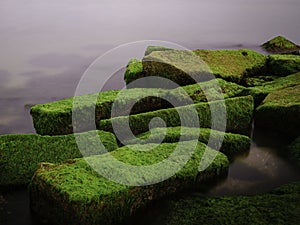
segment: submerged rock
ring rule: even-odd
[[[256,110],[255,117],[255,126],[263,128],[268,129],[282,133],[287,135],[291,137],[299,135],[300,125],[300,85],[296,85],[286,88],[277,90],[269,94],[262,103]]]
[[[284,37],[280,36],[278,36],[262,44],[262,48],[267,51],[271,53],[284,54],[295,54],[299,55],[300,47],[300,46],[297,45]]]
[[[41,167],[34,176],[30,185],[30,195],[31,209],[40,216],[47,219],[54,224],[83,224],[87,225],[96,224],[103,224],[107,225],[120,223],[140,209],[144,207],[153,201],[182,190],[194,188],[200,185],[209,179],[218,177],[227,173],[229,163],[226,156],[213,150],[206,149],[205,144],[199,143],[185,166],[168,179],[155,184],[150,184],[146,186],[128,186],[119,184],[105,178],[93,170],[87,163],[87,160],[95,166],[99,166],[99,157],[106,157],[107,155],[89,157],[86,160],[82,159],[77,159],[69,163],[58,165],[52,165],[45,167]],[[168,157],[175,149],[177,144],[164,143],[150,151],[146,150],[154,144],[140,145],[135,145],[140,151],[133,150],[128,147],[123,147],[110,153],[115,158],[127,164],[138,166],[149,166],[162,161]],[[217,154],[211,165],[203,171],[199,172],[199,163],[202,158],[204,152],[211,154]],[[183,154],[190,151],[191,142],[183,142],[181,151]],[[122,169],[120,176],[123,174],[124,179],[135,180],[135,175],[128,175]],[[111,168],[109,157],[108,159],[103,158],[100,162],[104,162],[108,169],[119,170],[116,168]],[[160,174],[173,168],[170,164],[161,171],[153,170],[154,173]],[[172,163],[179,163],[181,159],[178,159]],[[146,180],[147,174],[144,175]]]
[[[1,167],[0,186],[4,188],[13,186],[26,185],[29,183],[34,173],[38,167],[38,164],[42,162],[61,163],[70,159],[82,157],[82,154],[78,148],[74,135],[66,135],[50,137],[51,136],[43,136],[32,134],[15,134],[11,135],[0,135],[0,163]],[[99,138],[107,150],[110,151],[114,150],[118,148],[117,142],[114,135],[110,133],[102,131],[97,131]],[[97,142],[89,138],[85,150],[84,149],[86,155],[95,155],[99,154],[99,148],[101,149]],[[80,138],[89,137],[92,133],[89,132],[81,134]]]

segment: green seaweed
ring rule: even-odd
[[[72,114],[73,104],[74,98],[69,98],[45,104],[39,104],[32,107],[30,112],[32,116],[35,129],[38,134],[45,135],[55,135],[68,134],[73,133],[72,118]],[[96,120],[97,121],[101,118],[109,118],[110,116],[111,106],[117,95],[120,91],[108,91],[100,93],[85,95],[76,97],[78,105],[76,110],[87,111],[92,111],[89,109],[95,109],[97,117]]]
[[[184,86],[182,88],[194,102],[195,103],[205,102],[209,100],[211,101],[215,100],[219,100],[229,98],[236,97],[240,95],[244,92],[246,88],[237,84],[223,80],[223,79],[218,78],[213,80],[212,80],[195,84]],[[169,91],[173,93],[175,96],[177,91],[182,89],[177,88],[177,89]]]
[[[300,125],[300,85],[290,87],[286,88],[275,91],[269,94],[262,103],[256,110],[255,117],[255,125],[266,129],[270,129],[276,131],[280,133],[289,135],[290,137],[299,135]]]
[[[175,50],[169,50],[167,51],[155,51],[150,54],[146,56],[142,59],[143,75],[145,77],[152,76],[156,76],[165,78],[172,81],[181,86],[183,86],[213,79],[213,78],[207,65],[195,54],[191,51]],[[133,78],[129,81],[131,82],[135,79]],[[167,86],[164,88],[173,88],[168,86]],[[152,84],[147,84],[151,87]]]
[[[128,84],[130,83],[130,80],[135,80],[139,78],[143,77],[143,69],[141,60],[133,59],[132,59],[128,62],[124,76],[124,79],[127,85]]]
[[[121,91],[112,91],[102,92],[98,94],[86,95],[76,97],[76,105],[73,105],[77,112],[81,113],[81,123],[77,124],[77,128],[83,131],[94,129],[83,125],[91,124],[90,119],[95,116],[95,127],[99,128],[98,124],[101,119],[110,119],[113,103],[115,108],[116,116],[134,114],[166,108],[171,108],[172,106],[168,101],[172,100],[179,105],[184,105],[189,104],[192,100],[196,103],[206,101],[208,95],[210,100],[215,100],[237,96],[244,91],[243,87],[233,83],[227,82],[221,79],[217,79],[210,81],[182,87],[182,89],[178,88],[170,90],[143,88],[137,88]],[[69,98],[49,103],[36,105],[31,108],[31,113],[35,129],[38,134],[45,135],[60,135],[73,133],[72,116],[73,104],[74,98]],[[135,106],[131,109],[128,105],[133,104]],[[93,113],[95,108],[95,115]]]
[[[217,77],[234,82],[241,82],[246,77],[258,75],[265,71],[266,57],[264,55],[249,49],[241,49],[239,50],[202,50],[188,51],[180,50],[154,51],[144,57],[142,61],[144,71],[143,76],[160,76],[171,80],[182,86],[195,83],[195,82],[190,75],[195,76],[200,80],[211,79],[204,74],[211,72]],[[131,82],[138,77],[133,75],[130,79],[127,75],[126,82]],[[199,56],[201,58],[197,60],[195,56]]]
[[[194,51],[209,67],[215,76],[222,78],[226,80],[238,83],[242,81],[246,77],[250,77],[259,75],[263,74],[265,70],[266,56],[255,51],[247,49],[241,49],[239,50],[196,50]]]
[[[36,173],[32,180],[30,188],[31,207],[35,213],[57,224],[115,224],[120,222],[132,215],[139,209],[144,207],[151,202],[179,191],[188,188],[192,188],[202,183],[211,177],[217,177],[227,172],[229,163],[227,159],[223,154],[207,149],[206,151],[217,154],[213,162],[206,170],[199,172],[198,167],[200,161],[206,148],[204,144],[199,142],[190,159],[184,167],[174,175],[168,179],[159,183],[145,186],[127,186],[116,183],[103,177],[90,168],[85,159],[77,159],[61,165],[42,164],[40,168]],[[142,145],[135,145],[140,151],[133,150],[126,146],[109,153],[115,158],[128,164],[137,165],[151,165],[168,157],[175,149],[178,144],[170,143],[164,143],[150,151],[146,151],[154,144]],[[99,157],[106,157],[106,155],[89,157],[88,161],[95,165],[99,164]],[[186,142],[182,147],[182,152],[188,151],[192,142]],[[105,166],[109,166],[110,162],[108,157]],[[155,171],[158,173],[164,172],[162,171]]]
[[[219,150],[225,154],[232,159],[236,155],[244,153],[250,149],[250,137],[238,134],[229,133],[225,133],[218,131],[205,128],[175,127],[169,127],[167,128],[155,128],[148,132],[138,135],[137,139],[129,140],[125,140],[125,144],[136,144],[159,143],[162,141],[162,143],[175,143],[179,141],[185,141],[192,140],[196,138],[200,142],[207,144],[210,139],[210,145],[209,147],[213,149]],[[160,139],[164,136],[163,140]],[[219,141],[222,140],[222,143]]]
[[[295,73],[300,72],[300,56],[298,55],[280,55],[276,54],[278,55],[269,55],[267,59],[267,64],[268,72],[271,74],[279,76],[286,76]]]
[[[277,91],[284,88],[291,87],[295,86],[300,84],[300,73],[296,73],[285,77],[280,77],[276,79],[273,81],[262,83],[262,85],[251,87],[245,88],[240,94],[241,96],[246,95],[252,95],[254,99],[256,107],[260,105],[267,95],[275,91]]]
[[[167,210],[161,218],[156,218],[159,224],[168,225],[179,225],[184,224],[195,225],[204,224],[202,225],[237,224],[241,225],[252,224],[266,225],[273,224],[282,224],[291,225],[298,224],[300,219],[299,210],[300,212],[300,183],[298,182],[282,186],[268,193],[251,196],[237,196],[215,197],[205,197],[197,196],[187,197],[175,200],[169,201],[166,206]]]
[[[128,120],[132,131],[135,134],[140,134],[148,131],[150,122],[153,118],[158,117],[165,121],[167,127],[172,127],[181,126],[181,120],[178,112],[180,112],[184,115],[189,116],[192,109],[196,109],[198,114],[199,118],[200,127],[211,128],[211,116],[210,107],[213,107],[215,109],[226,106],[226,131],[236,133],[249,134],[254,109],[254,105],[252,96],[246,96],[244,97],[239,97],[226,99],[223,101],[216,101],[208,103],[198,103],[193,105],[183,106],[175,108],[158,110],[156,111],[138,114],[125,117],[117,117],[110,119],[100,121],[100,129],[108,131],[113,132],[112,122],[118,127],[124,127]],[[127,139],[127,135],[124,131],[123,137],[117,137],[120,139]],[[223,122],[219,119],[223,116],[219,114],[220,118],[215,118],[217,123]],[[216,128],[222,126],[222,124],[216,124]],[[185,118],[188,120],[191,118]]]
[[[262,48],[269,52],[273,53],[284,54],[299,54],[300,47],[294,43],[282,36],[278,36],[262,44]]]
[[[164,51],[173,50],[173,49],[162,46],[148,46],[146,50],[144,55],[146,56],[150,54],[155,51]]]
[[[32,134],[17,134],[13,135],[4,135],[0,136],[0,165],[1,169],[0,178],[0,186],[5,187],[24,185],[28,184],[34,173],[38,167],[38,164],[45,161],[53,163],[60,163],[70,159],[82,157],[82,155],[76,143],[74,135],[50,136],[43,136]],[[100,139],[103,144],[108,151],[115,150],[118,146],[114,135],[110,133],[102,131],[97,131]],[[85,155],[91,155],[100,154],[98,143],[90,139],[84,150]],[[91,132],[81,134],[80,138],[89,138]]]

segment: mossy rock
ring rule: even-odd
[[[281,54],[295,54],[299,55],[300,46],[297,45],[284,37],[280,36],[278,36],[262,44],[262,48],[268,52],[272,53]]]
[[[146,50],[144,55],[146,56],[150,54],[155,51],[162,51],[175,50],[173,49],[162,46],[148,46]]]
[[[295,73],[300,72],[300,56],[298,55],[269,55],[267,59],[267,64],[268,72],[271,74],[279,76],[286,76]]]
[[[77,159],[65,164],[57,165],[43,164],[35,174],[30,185],[30,196],[31,208],[34,212],[53,223],[58,224],[117,224],[123,221],[137,211],[153,201],[187,188],[194,188],[210,178],[222,176],[227,173],[229,163],[225,155],[212,150],[207,149],[205,152],[217,154],[211,165],[203,171],[199,172],[199,163],[207,146],[199,142],[192,156],[185,166],[168,179],[158,183],[145,186],[128,186],[119,184],[105,178],[94,171],[87,163],[85,159]],[[145,145],[134,146],[141,151],[132,150],[126,146],[109,153],[115,158],[127,164],[142,166],[148,166],[166,159],[174,150],[178,144],[163,143],[151,151],[147,151],[151,144]],[[99,157],[106,157],[107,155],[95,156],[86,159],[93,164],[99,164]],[[185,142],[182,146],[182,152],[190,151],[190,146],[191,142]],[[109,159],[102,158],[101,162],[107,162],[108,169],[110,163]],[[157,171],[157,173],[162,173],[165,171]]]
[[[156,219],[161,225],[179,225],[183,224],[196,225],[202,224],[204,225],[237,224],[241,225],[252,224],[266,225],[273,224],[283,224],[290,225],[299,224],[300,218],[300,183],[296,182],[278,188],[268,193],[251,196],[237,196],[215,197],[210,197],[192,196],[170,201],[167,203],[164,215]]]
[[[35,129],[38,134],[45,135],[60,135],[73,133],[72,116],[73,104],[78,116],[81,113],[80,124],[76,124],[77,131],[81,132],[95,129],[100,120],[110,118],[113,104],[116,106],[116,115],[120,116],[132,113],[132,114],[164,108],[170,107],[170,104],[162,100],[169,93],[165,90],[159,89],[129,89],[123,91],[119,98],[120,91],[109,91],[86,95],[76,97],[76,106],[74,103],[74,98],[70,98],[45,104],[39,104],[32,107],[31,112]],[[129,113],[127,105],[137,102]],[[90,121],[95,116],[95,127],[90,127],[94,124]]]
[[[260,105],[267,95],[275,91],[277,91],[284,88],[291,87],[298,85],[300,85],[300,73],[296,73],[285,77],[278,77],[272,81],[268,82],[262,82],[262,84],[254,87],[249,87],[244,89],[241,93],[241,95],[252,95],[254,98],[256,107]]]
[[[258,127],[266,128],[280,133],[289,135],[291,137],[299,135],[300,125],[300,85],[290,87],[286,88],[275,91],[268,95],[262,103],[256,110],[255,117],[255,125]]]
[[[169,50],[167,51],[154,51],[149,54],[142,59],[143,75],[145,77],[152,76],[156,76],[165,78],[170,80],[181,86],[183,86],[213,79],[213,77],[206,63],[202,60],[195,54],[191,51],[175,50]],[[131,78],[127,77],[126,83],[131,82],[137,78],[135,77]],[[167,84],[166,88],[174,88]],[[156,84],[148,84],[148,88],[152,85],[158,85]]]
[[[110,119],[100,121],[100,129],[113,132],[112,122],[118,127],[121,128],[127,125],[127,121],[129,120],[129,125],[133,134],[140,134],[148,131],[150,122],[153,118],[158,117],[164,121],[167,127],[173,127],[182,126],[180,117],[178,111],[185,117],[188,122],[191,118],[189,118],[191,110],[196,110],[199,118],[200,127],[211,128],[211,112],[210,107],[214,109],[223,109],[226,105],[226,131],[235,133],[248,134],[251,127],[251,123],[253,116],[254,107],[253,96],[245,96],[243,97],[229,98],[222,101],[215,101],[208,103],[199,103],[192,105],[183,106],[175,108],[165,109],[150,112],[127,116],[128,117],[117,117]],[[122,140],[128,138],[128,134],[124,132],[122,137],[117,137]],[[221,118],[224,116],[219,114],[220,118],[215,118],[217,123],[222,123]],[[216,124],[216,128],[222,126],[222,124]],[[194,123],[194,120],[189,122]]]
[[[262,76],[252,77],[248,77],[244,78],[241,84],[242,85],[246,87],[252,87],[261,86],[268,82],[274,81],[279,78],[278,76],[264,75]]]
[[[53,163],[60,163],[70,159],[83,157],[76,143],[74,135],[50,136],[43,136],[32,134],[14,134],[12,135],[4,135],[0,136],[0,164],[1,170],[0,183],[0,187],[6,188],[7,187],[25,185],[29,183],[34,173],[38,167],[38,164],[45,161]],[[115,137],[112,133],[101,131],[97,131],[99,138],[107,150],[110,151],[117,149],[118,147]],[[86,155],[94,155],[99,154],[99,147],[97,143],[91,139],[84,150]],[[92,134],[89,132],[85,133],[81,133],[82,137],[88,137]]]
[[[120,91],[110,91],[89,95],[79,96],[77,102],[79,102],[76,107],[82,114],[81,119],[82,123],[76,127],[81,131],[92,130],[95,128],[83,125],[91,124],[90,119],[95,115],[96,128],[100,128],[98,126],[100,119],[107,119],[111,117],[112,105],[115,103],[117,114],[116,116],[134,114],[172,107],[172,105],[164,99],[175,101],[179,105],[183,105],[190,104],[191,99],[195,103],[207,101],[207,97],[208,95],[210,100],[214,100],[238,96],[245,88],[236,84],[225,81],[221,79],[217,79],[199,84],[184,86],[182,90],[178,88],[169,90],[144,88],[144,89],[137,88],[125,90],[120,94]],[[45,135],[60,135],[73,133],[72,118],[72,109],[74,98],[69,98],[58,101],[45,104],[34,105],[31,109],[31,113],[35,129],[38,134]],[[134,103],[135,103],[133,108],[129,111],[131,107],[127,106]],[[94,106],[95,102],[94,102],[97,98],[96,106]],[[219,92],[222,91],[224,95]],[[117,98],[119,94],[122,95]]]
[[[151,51],[151,53],[145,56],[142,61],[142,65],[139,64],[139,68],[143,70],[143,73],[138,72],[130,77],[127,73],[125,80],[127,84],[139,78],[147,76],[159,76],[170,79],[182,86],[195,83],[195,82],[187,73],[198,78],[196,79],[203,81],[211,79],[211,75],[208,73],[212,73],[217,77],[234,82],[241,82],[246,77],[263,74],[265,72],[266,56],[257,52],[248,49],[232,50],[197,50],[193,51],[177,50],[173,50],[167,49],[167,51]],[[200,56],[199,60],[194,56]]]
[[[219,100],[235,97],[242,95],[245,92],[246,88],[240,85],[239,85],[219,78],[212,80],[195,84],[184,86],[182,88],[188,95],[193,101],[195,103],[196,103]],[[169,91],[175,95],[179,95],[178,91],[179,93],[182,89],[179,88]]]
[[[297,137],[299,138],[297,138],[290,144],[288,148],[289,152],[289,155],[292,161],[296,162],[296,163],[300,168],[300,136]]]
[[[57,135],[68,134],[73,133],[72,119],[72,115],[73,105],[74,98],[65,99],[45,104],[39,104],[32,107],[30,112],[33,119],[34,126],[37,133],[43,135]],[[96,110],[96,121],[98,121],[102,118],[110,118],[111,106],[119,92],[113,90],[99,93],[80,96],[77,97],[77,103],[82,102],[78,105],[77,109],[83,111],[83,117],[85,119],[84,112],[88,112],[92,110],[92,109]],[[95,102],[95,98],[97,101]]]
[[[160,143],[175,143],[179,141],[187,141],[196,139],[200,142],[207,144],[210,139],[210,148],[214,149],[219,150],[230,158],[232,159],[235,156],[244,153],[250,149],[250,138],[244,135],[229,133],[225,133],[207,128],[176,127],[169,127],[167,128],[155,128],[145,133],[141,134],[136,137],[139,139],[127,140],[124,142],[127,144],[137,144]]]
[[[265,70],[266,56],[262,54],[252,50],[248,49],[241,49],[239,50],[195,50],[194,52],[203,60],[204,60],[212,71],[215,76],[222,78],[226,80],[238,83],[242,81],[246,77],[250,77],[264,74]]]
[[[128,63],[126,67],[125,73],[124,75],[124,79],[127,85],[128,84],[130,83],[130,80],[136,80],[143,77],[143,72],[142,61],[137,59],[131,59]]]

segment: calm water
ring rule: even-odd
[[[31,104],[43,103],[72,96],[80,78],[89,65],[98,57],[113,48],[125,43],[142,40],[161,40],[177,43],[187,48],[193,49],[200,48],[210,49],[247,47],[258,50],[261,43],[276,35],[283,34],[296,43],[300,43],[300,32],[298,24],[300,20],[300,0],[217,0],[213,1],[205,0],[167,0],[163,1],[121,0],[54,0],[48,1],[28,0],[24,1],[10,0],[1,0],[0,7],[0,134],[15,133],[30,133],[34,132],[29,111]],[[211,190],[208,195],[252,193],[253,190],[261,192],[284,183],[300,179],[292,166],[276,153],[281,149],[280,143],[274,143],[274,140],[258,132],[254,136],[253,142],[248,156],[238,158],[231,166],[227,180]],[[18,191],[5,196],[8,203],[5,210],[5,222],[0,224],[33,224],[28,209],[28,197],[25,191]],[[118,89],[123,88],[122,71],[111,78],[109,83],[105,85],[105,89]],[[105,81],[109,75],[104,68],[99,74],[99,80]],[[108,69],[115,64],[119,65],[120,61],[116,58],[107,64]],[[132,53],[139,57],[144,53],[138,49]]]

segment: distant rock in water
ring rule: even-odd
[[[280,36],[278,36],[274,38],[266,42],[267,43],[262,44],[262,48],[268,52],[272,53],[283,54],[294,54],[299,55],[300,47],[300,46],[297,45],[284,37]]]

